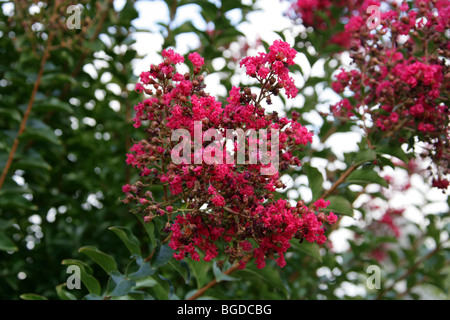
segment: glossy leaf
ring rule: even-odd
[[[109,274],[113,271],[117,271],[117,266],[115,260],[110,256],[100,251],[94,247],[88,246],[84,247],[83,247],[78,250],[79,252],[85,254],[98,264],[105,272]]]
[[[101,293],[101,287],[99,282],[92,274],[92,270],[88,265],[83,262],[79,260],[71,259],[67,259],[62,261],[62,264],[67,266],[71,265],[75,265],[79,267],[80,269],[80,275],[81,281],[87,289],[91,294],[100,295]]]
[[[111,278],[110,285],[113,288],[109,288],[108,293],[109,296],[123,296],[127,295],[136,284],[137,283],[133,280],[128,279],[122,274],[117,271],[112,271],[110,275]]]
[[[65,285],[63,284],[56,286],[56,290],[58,297],[62,300],[77,300],[76,296],[70,292],[65,289]]]
[[[306,254],[318,260],[318,261],[322,261],[322,257],[320,253],[320,249],[319,246],[315,243],[310,243],[306,241],[304,241],[301,243],[299,243],[299,240],[295,239],[290,241],[291,245],[294,249]]]
[[[388,184],[385,179],[384,179],[378,175],[378,173],[372,170],[368,169],[360,169],[351,173],[346,180],[347,183],[354,184],[366,185],[370,183],[375,183],[387,188]]]
[[[26,300],[47,300],[49,299],[45,297],[37,294],[29,293],[25,293],[27,294],[21,294],[20,297],[21,299]]]
[[[110,230],[114,232],[122,241],[126,246],[132,255],[134,254],[139,255],[141,255],[140,245],[139,241],[132,233],[128,228],[119,226],[118,226],[107,228]]]
[[[174,251],[166,244],[162,245],[161,245],[152,259],[152,260],[151,264],[153,268],[157,268],[164,265],[171,259],[172,259]]]
[[[323,176],[322,175],[319,170],[307,164],[303,164],[303,168],[305,173],[308,178],[309,184],[312,194],[312,201],[314,201],[318,199],[322,193]]]
[[[348,216],[353,217],[353,211],[352,204],[345,198],[341,196],[331,196],[326,199],[330,201],[330,205],[322,211],[333,212],[339,214]]]

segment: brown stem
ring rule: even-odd
[[[23,117],[16,137],[15,138],[11,149],[5,166],[2,172],[0,179],[0,190],[3,185],[11,165],[19,143],[19,139],[22,134],[25,130],[27,121],[32,109],[34,102],[43,74],[45,65],[47,60],[50,55],[50,47],[55,33],[50,32],[46,43],[46,47],[43,54],[41,61],[40,67],[37,78],[34,84],[31,96],[26,110]]]
[[[346,178],[356,169],[357,169],[359,165],[355,163],[354,163],[346,170],[332,186],[331,188],[326,191],[318,198],[323,199],[324,199],[328,197],[331,193],[332,194],[337,187],[344,182],[345,182]]]
[[[214,286],[219,283],[216,279],[213,279],[212,281],[207,284],[203,287],[199,289],[196,293],[188,298],[186,299],[189,300],[195,300],[203,295],[206,291]],[[229,275],[238,269],[240,265],[239,263],[236,263],[229,269],[222,273],[225,275]]]
[[[386,135],[387,138],[389,138],[393,136],[395,132],[399,131],[406,123],[409,119],[406,117],[397,124],[397,126],[395,126],[393,130],[389,131]]]
[[[233,210],[229,208],[224,206],[223,209],[228,212],[238,216],[242,216],[245,217],[250,218],[250,216],[243,214],[240,213]]]

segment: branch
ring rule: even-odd
[[[214,286],[219,283],[216,279],[213,279],[212,281],[207,284],[203,287],[199,289],[196,293],[188,298],[186,299],[189,300],[195,300],[203,295],[206,291]],[[223,274],[225,275],[229,275],[238,269],[240,265],[239,263],[235,263],[230,269],[226,270]]]
[[[331,187],[331,188],[324,192],[319,198],[320,199],[324,199],[334,192],[334,191],[340,184],[344,183],[346,179],[352,172],[358,168],[359,164],[353,163],[339,178]]]

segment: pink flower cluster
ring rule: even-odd
[[[294,64],[293,60],[297,53],[295,49],[291,48],[289,44],[280,40],[276,40],[269,48],[269,53],[259,53],[259,55],[254,57],[246,57],[240,61],[240,67],[245,66],[247,75],[257,78],[261,82],[266,81],[273,75],[277,76],[275,78],[280,87],[284,88],[288,98],[293,98],[297,95],[298,90],[295,86],[293,79],[289,75],[289,70],[286,68]]]
[[[443,33],[450,29],[449,0],[424,1],[415,1],[411,11],[407,2],[400,5],[394,2],[391,10],[381,13],[381,27],[370,32],[365,25],[368,15],[358,14],[351,16],[345,27],[345,36],[351,40],[351,56],[356,66],[353,70],[341,70],[332,84],[332,88],[338,93],[351,92],[353,97],[344,99],[330,108],[333,116],[345,119],[371,119],[374,124],[366,130],[373,140],[382,137],[394,138],[399,144],[411,142],[417,139],[427,146],[427,154],[437,167],[433,180],[433,185],[444,189],[448,186],[446,177],[449,173],[450,148],[449,115],[448,99],[450,86],[450,66],[443,61],[450,59],[450,43]]]
[[[320,208],[316,206],[311,210],[300,201],[296,207],[292,207],[287,201],[280,199],[266,205],[260,204],[248,211],[249,216],[244,219],[238,217],[238,212],[231,213],[241,221],[239,225],[232,219],[222,220],[224,217],[217,214],[207,218],[209,223],[205,223],[206,217],[189,213],[185,215],[178,215],[171,228],[172,234],[170,245],[172,249],[179,251],[175,254],[175,258],[180,260],[188,256],[197,261],[201,258],[198,251],[204,252],[204,261],[209,261],[217,256],[219,252],[218,243],[225,246],[225,253],[234,259],[238,260],[241,268],[245,267],[248,257],[254,256],[258,268],[263,268],[266,264],[266,258],[274,259],[280,267],[286,266],[285,253],[291,246],[290,241],[294,238],[322,244],[326,242],[325,231],[325,224],[333,224],[337,221],[337,217],[333,212],[327,216],[322,213],[318,215],[314,212]]]
[[[297,0],[292,3],[288,12],[292,18],[300,18],[303,24],[307,27],[312,27],[318,30],[323,30],[335,27],[340,23],[340,17],[347,15],[350,13],[358,13],[358,18],[349,23],[349,27],[355,27],[355,22],[364,23],[360,18],[369,6],[374,5],[380,6],[380,1],[372,0]],[[344,33],[339,33],[339,36],[344,36]],[[340,40],[347,43],[345,39]]]
[[[174,250],[176,259],[210,260],[221,254],[227,255],[231,261],[239,261],[242,268],[252,256],[260,269],[264,266],[266,259],[275,259],[280,266],[285,266],[284,254],[293,238],[320,243],[325,243],[325,225],[336,223],[336,214],[322,212],[330,202],[319,201],[308,207],[300,203],[294,208],[284,200],[275,200],[275,190],[285,187],[280,178],[280,171],[300,166],[300,161],[293,154],[312,141],[312,133],[299,123],[299,114],[294,112],[291,119],[279,117],[277,113],[267,114],[262,104],[271,102],[271,96],[279,94],[282,89],[292,98],[298,92],[289,73],[288,66],[292,65],[297,52],[284,42],[275,40],[268,53],[260,53],[255,57],[244,58],[240,64],[245,67],[248,74],[259,82],[261,90],[257,95],[249,88],[232,87],[224,104],[205,91],[204,78],[200,71],[205,60],[195,52],[187,55],[193,67],[193,73],[179,74],[175,66],[185,60],[182,56],[171,50],[164,50],[162,54],[164,59],[160,64],[151,66],[150,71],[141,73],[136,90],[150,96],[136,106],[135,128],[143,127],[147,137],[134,145],[126,160],[127,164],[139,169],[141,178],[135,184],[123,186],[126,203],[134,202],[147,223],[155,219],[168,219],[164,230],[170,234],[169,246]],[[279,130],[278,149],[268,147],[267,154],[272,158],[278,150],[279,171],[271,175],[261,175],[261,169],[268,167],[272,164],[249,163],[250,149],[244,148],[246,163],[215,162],[211,164],[194,162],[175,164],[170,157],[175,143],[170,138],[175,130],[183,129],[194,136],[196,121],[201,121],[203,132],[210,129],[223,133],[228,129],[257,130]],[[233,157],[241,147],[234,141],[232,150],[223,148],[223,157]],[[162,195],[154,195],[149,189],[156,185],[162,186]],[[208,146],[201,144],[199,153],[208,153]],[[245,136],[245,147],[251,143],[251,137]],[[270,141],[272,133],[268,133],[265,138]],[[199,154],[192,152],[192,161]]]

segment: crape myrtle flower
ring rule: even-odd
[[[252,256],[258,268],[264,268],[267,259],[273,259],[281,268],[286,264],[285,255],[293,240],[322,244],[326,242],[325,227],[336,222],[337,216],[331,212],[324,212],[330,201],[318,200],[309,207],[300,202],[295,206],[283,199],[275,200],[275,191],[285,187],[280,178],[280,173],[293,167],[300,167],[302,162],[294,155],[312,140],[314,134],[299,123],[300,115],[294,111],[292,118],[280,117],[277,113],[267,114],[263,106],[270,98],[283,92],[290,98],[296,97],[298,91],[288,69],[293,63],[297,53],[288,43],[278,40],[269,47],[269,52],[242,59],[240,64],[248,75],[258,82],[261,91],[255,93],[248,87],[233,87],[223,103],[207,93],[204,78],[201,72],[205,60],[197,53],[189,53],[188,58],[194,70],[184,74],[177,73],[177,65],[184,62],[184,57],[170,49],[162,51],[163,61],[140,74],[140,80],[136,87],[136,91],[144,94],[144,100],[135,106],[134,128],[145,131],[146,138],[135,142],[126,156],[126,163],[140,171],[140,179],[132,185],[126,184],[122,189],[125,194],[124,203],[134,203],[137,211],[141,213],[145,222],[161,218],[166,224],[164,229],[168,234],[168,245],[175,251],[174,257],[179,260],[186,259],[210,261],[219,256],[227,256],[230,262],[237,261],[242,269]],[[182,152],[187,154],[181,161],[175,163],[172,157],[178,146],[182,146]],[[254,136],[245,134],[239,138],[226,136],[228,132],[255,132],[260,134]],[[162,199],[154,196],[150,189],[157,185],[162,186],[163,194]],[[272,161],[263,162],[264,157],[268,160],[278,159],[276,167]],[[227,138],[229,143],[225,143],[220,139],[219,135]],[[208,132],[214,137],[207,141],[205,137]],[[236,161],[238,154],[242,155],[243,162]],[[215,161],[206,161],[207,156]],[[200,142],[195,140],[200,134]]]

